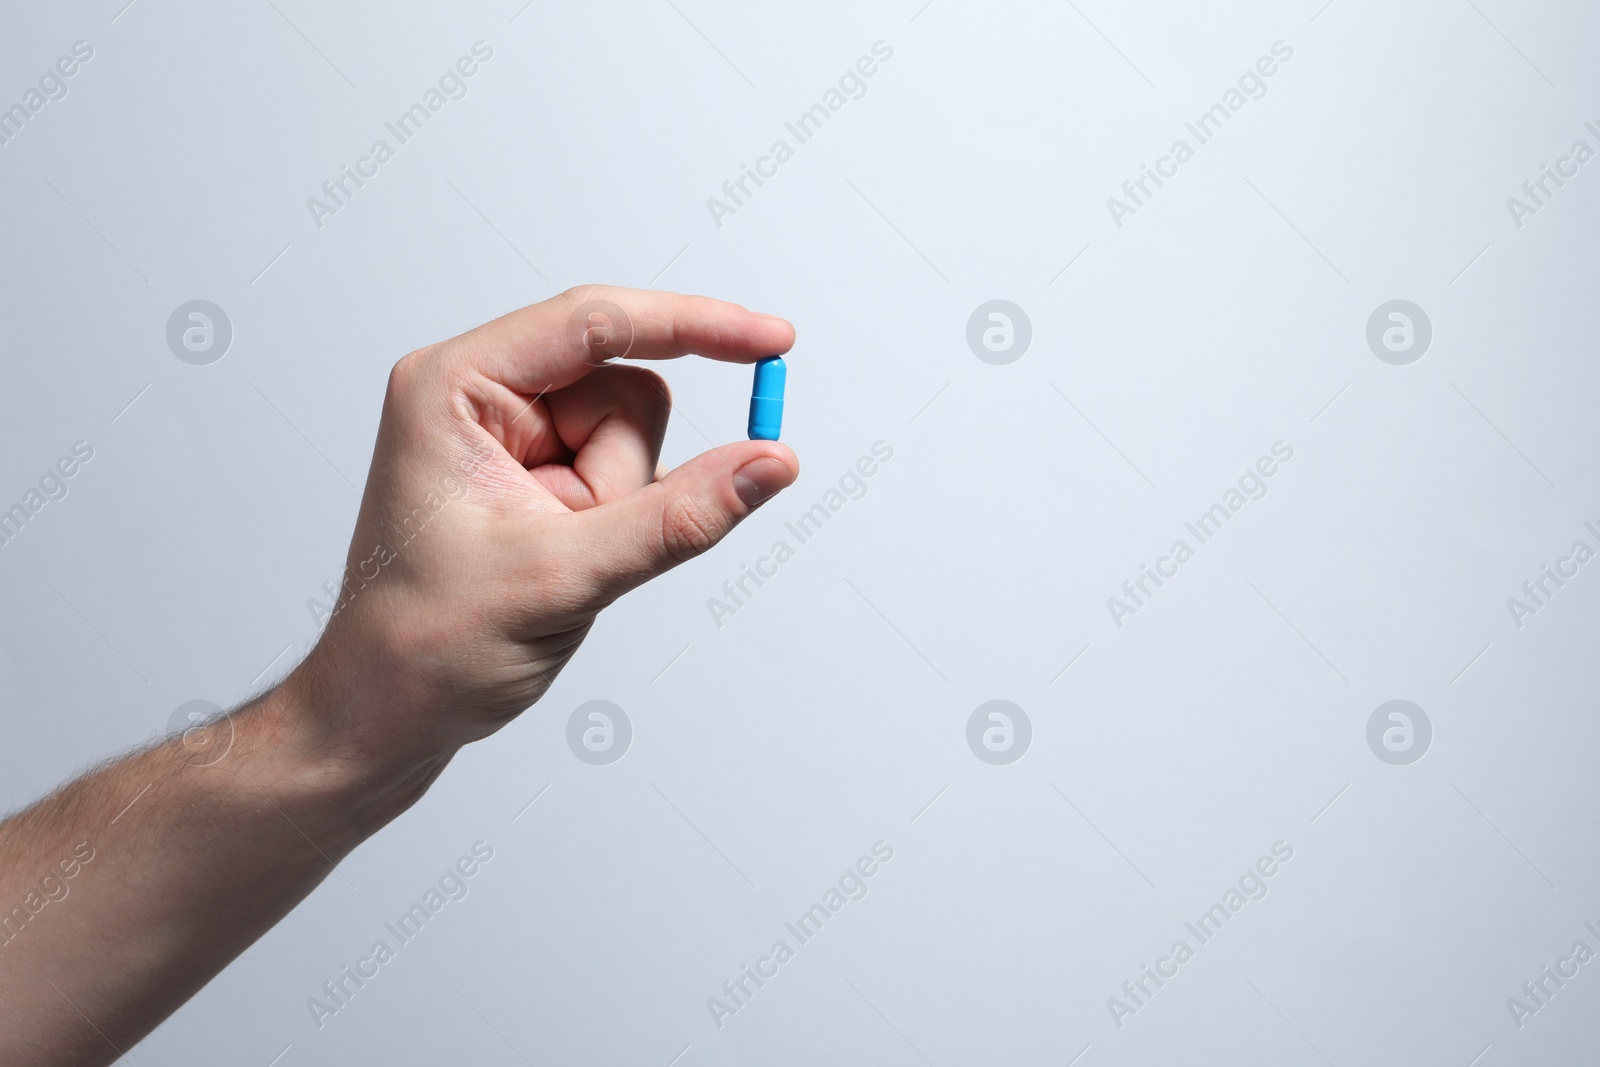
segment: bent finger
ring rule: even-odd
[[[799,461],[788,447],[778,442],[744,441],[713,449],[670,471],[666,476],[623,499],[571,516],[573,534],[584,547],[583,582],[600,603],[607,603],[652,578],[710,549],[765,501],[793,483],[798,475]]]

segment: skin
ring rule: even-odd
[[[740,364],[788,351],[795,336],[788,322],[708,298],[584,286],[400,359],[390,376],[375,452],[349,552],[345,588],[317,646],[280,686],[220,722],[106,764],[0,824],[0,1064],[111,1064],[315,889],[345,855],[418,800],[462,746],[494,733],[540,698],[582,641],[599,612],[631,589],[712,547],[758,504],[795,481],[799,461],[782,443],[741,441],[716,448],[669,472],[658,466],[671,400],[659,375],[611,358],[654,360],[692,354]]]

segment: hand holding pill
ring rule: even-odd
[[[788,322],[704,297],[588,286],[523,309],[402,359],[391,373],[375,454],[350,551],[350,573],[373,576],[341,604],[305,668],[337,684],[366,745],[414,745],[419,754],[486,736],[539,698],[578,645],[599,611],[636,586],[713,546],[758,505],[795,481],[799,460],[777,437],[781,417],[783,362],[795,336]],[[757,365],[750,440],[723,444],[657,477],[658,460],[672,404],[665,382],[645,367],[614,362],[668,359],[692,353],[723,362]],[[419,535],[399,547],[394,531],[415,527],[418,513],[428,518]]]

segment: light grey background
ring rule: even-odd
[[[1595,639],[1600,633],[1600,563],[1588,566],[1519,629],[1505,602],[1599,522],[1595,282],[1600,162],[1589,164],[1519,228],[1505,202],[1600,121],[1599,10],[1572,2],[1312,0],[1218,4],[681,1],[208,4],[98,2],[0,11],[0,106],[10,106],[80,39],[95,55],[0,152],[4,253],[0,279],[0,508],[16,503],[80,439],[95,457],[0,553],[1,802],[19,807],[99,757],[150,738],[190,699],[233,705],[283,674],[317,634],[308,603],[340,569],[390,364],[405,352],[582,281],[708,292],[796,322],[785,435],[806,465],[801,481],[717,549],[613,607],[541,705],[459,758],[420,805],[351,856],[311,898],[127,1058],[136,1063],[1056,1064],[1543,1064],[1576,1062],[1600,1032],[1600,963],[1590,963],[1519,1030],[1505,1002],[1600,922]],[[721,1029],[705,1003],[880,839],[894,860]],[[471,885],[320,1029],[307,1004],[480,839],[495,851]],[[338,214],[315,226],[305,203],[481,39],[494,57]],[[1295,454],[1228,526],[1119,629],[1106,605],[1279,440]],[[1279,840],[1295,857],[1120,1029],[1107,1004]],[[1294,56],[1138,213],[1115,225],[1107,203],[1280,40]],[[879,440],[894,456],[737,614],[716,625],[707,604]],[[706,205],[879,40],[894,58],[720,228]],[[749,372],[687,360],[665,369],[679,402],[668,462],[742,435]],[[167,317],[193,298],[224,307],[235,333],[224,359],[192,367],[167,349]],[[1435,336],[1420,362],[1392,367],[1366,347],[1367,317],[1394,298],[1425,308]],[[1417,702],[1434,726],[1424,759],[1392,767],[1367,748],[1368,716],[1394,698]],[[625,708],[634,736],[623,760],[593,767],[566,746],[572,709],[601,698]],[[1026,309],[1033,343],[1016,363],[990,366],[967,348],[968,315],[994,298]],[[997,698],[1025,708],[1034,736],[1019,762],[991,766],[967,748],[968,716]]]

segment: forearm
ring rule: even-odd
[[[315,888],[350,850],[415,800],[447,761],[448,754],[426,759],[383,759],[338,740],[310,706],[310,672],[301,671],[276,691],[231,717],[231,739],[200,756],[176,739],[94,771],[0,825],[0,1064],[112,1063]]]

